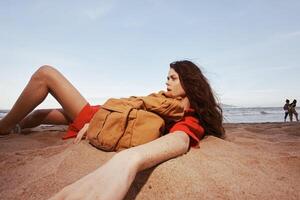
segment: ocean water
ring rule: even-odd
[[[282,107],[225,107],[224,109],[223,107],[224,118],[224,122],[233,123],[246,123],[265,122],[283,122],[284,120],[284,111]]]
[[[9,110],[0,110],[0,119],[4,117],[5,115]]]
[[[283,107],[225,107],[223,108],[224,116],[224,122],[229,123],[245,123],[264,122],[283,122],[284,118],[284,112],[282,108]],[[0,118],[1,118],[6,114],[8,110],[0,110]]]

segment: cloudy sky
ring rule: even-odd
[[[69,79],[92,104],[103,103],[108,97],[124,97],[132,95],[145,95],[165,88],[166,78],[170,62],[183,59],[188,59],[198,64],[204,72],[222,103],[240,106],[282,106],[286,98],[300,100],[300,86],[299,82],[300,66],[300,0],[255,0],[251,1],[235,0],[204,1],[200,0],[90,0],[83,1],[42,0],[0,0],[0,109],[9,109],[13,104],[34,71],[41,65],[48,64],[56,67]],[[41,107],[59,107],[53,99],[49,98]]]

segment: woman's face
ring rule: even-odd
[[[167,79],[166,86],[167,84],[167,89],[168,93],[170,93],[172,97],[185,97],[186,95],[186,94],[180,82],[179,76],[177,72],[172,68],[170,68]]]

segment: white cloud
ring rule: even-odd
[[[279,39],[283,40],[295,38],[300,36],[300,30],[296,30],[296,31],[287,32],[276,35],[275,34],[272,38],[271,36],[271,39],[275,40],[273,39],[277,40]]]
[[[115,1],[111,1],[107,0],[105,1],[103,1],[97,6],[84,10],[84,15],[85,15],[91,20],[96,20],[100,18],[101,17],[105,16],[111,12],[115,5]]]
[[[293,31],[295,32],[290,32],[283,35],[282,36],[286,38],[296,37],[300,36],[300,31]]]
[[[276,70],[280,71],[289,70],[297,69],[297,67],[295,66],[274,66],[276,67],[271,67],[266,69],[266,71],[272,71]]]

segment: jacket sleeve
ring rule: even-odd
[[[175,121],[179,121],[183,117],[184,113],[184,109],[181,103],[180,99],[176,99],[167,97],[163,91],[162,91],[158,93],[154,93],[144,97],[136,97],[140,100],[142,100],[143,104],[143,109],[154,113],[159,115],[160,116],[165,120]]]

